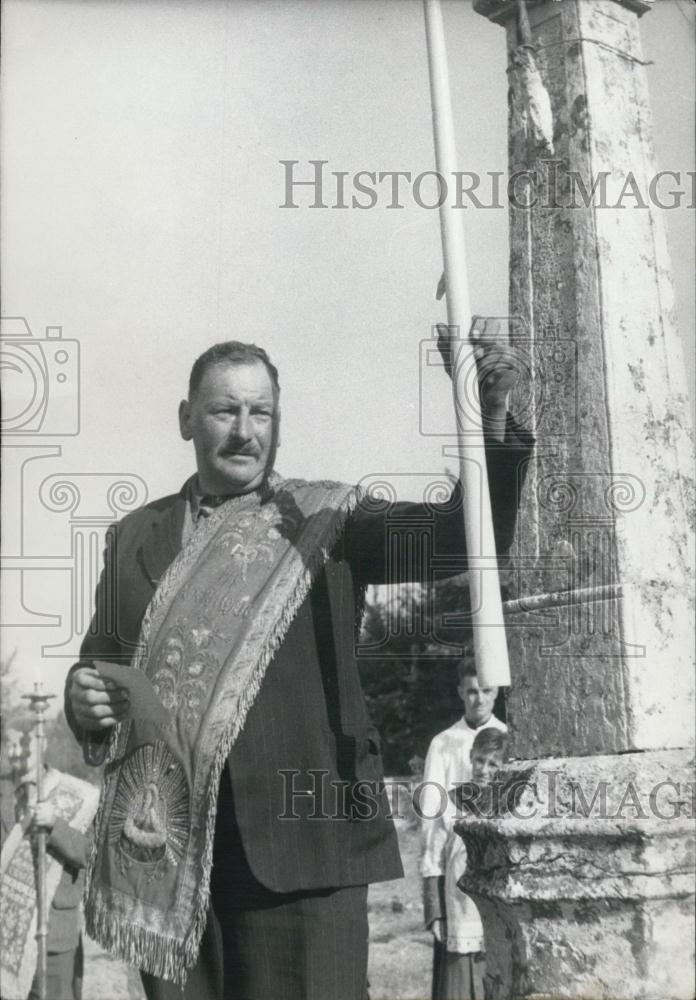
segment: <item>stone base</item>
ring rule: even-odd
[[[468,866],[461,887],[477,901],[484,923],[487,955],[487,997],[491,1000],[582,998],[589,1000],[692,1000],[694,995],[694,812],[693,751],[669,751],[609,756],[543,760],[510,764],[486,808],[479,805],[457,825],[468,849]]]

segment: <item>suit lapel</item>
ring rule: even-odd
[[[171,505],[161,512],[156,512],[142,546],[141,551],[143,568],[152,586],[156,588],[162,576],[181,549],[183,525],[187,509],[187,504],[183,490],[179,495],[175,496]]]

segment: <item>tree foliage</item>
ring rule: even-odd
[[[366,605],[358,659],[362,683],[372,720],[381,733],[385,769],[388,774],[409,774],[413,757],[424,758],[433,736],[454,723],[462,714],[464,708],[457,692],[459,664],[463,656],[471,656],[471,630],[467,620],[469,600],[465,578],[460,576],[432,585],[412,584],[383,589],[372,594]],[[497,716],[504,719],[504,703],[502,692],[494,709]]]
[[[363,623],[359,661],[361,678],[372,720],[381,733],[385,770],[391,774],[407,774],[410,770],[409,763],[413,757],[424,757],[433,734],[453,723],[461,713],[461,703],[456,692],[458,657],[448,655],[433,642],[434,606],[434,587],[411,585],[392,589],[390,594],[376,595],[367,604]]]
[[[18,674],[14,653],[0,663],[0,706],[2,725],[0,740],[0,775],[12,781],[12,754],[20,740],[33,739],[36,728],[36,716],[24,695],[28,692],[29,687]],[[45,719],[45,761],[50,766],[96,784],[100,784],[101,771],[85,764],[80,748],[68,726],[62,711]],[[53,700],[49,705],[56,705]]]

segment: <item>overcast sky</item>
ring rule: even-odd
[[[214,341],[233,337],[265,345],[281,372],[283,421],[278,467],[284,474],[355,481],[370,473],[437,473],[444,467],[437,440],[419,434],[420,343],[445,311],[432,297],[442,267],[438,216],[407,199],[405,209],[390,212],[385,198],[371,211],[305,208],[284,209],[284,160],[297,159],[306,178],[310,159],[328,160],[326,171],[422,171],[434,168],[422,7],[416,0],[110,0],[5,0],[3,7],[2,259],[3,316],[25,316],[37,339],[48,325],[63,327],[69,377],[45,418],[69,429],[79,366],[79,434],[15,438],[5,474],[5,553],[44,559],[45,567],[24,575],[22,602],[31,612],[63,616],[62,625],[38,629],[36,616],[7,633],[5,655],[15,646],[28,679],[40,668],[56,690],[78,642],[69,642],[58,659],[42,658],[42,647],[69,639],[70,576],[64,564],[71,545],[67,513],[47,512],[38,497],[40,483],[53,474],[82,475],[80,514],[103,531],[105,474],[140,476],[152,497],[177,490],[192,470],[192,450],[178,438],[176,412],[193,358]],[[504,32],[474,12],[468,0],[444,3],[461,170],[505,172],[507,111]],[[654,111],[657,166],[683,172],[693,169],[694,6],[678,0],[659,0],[641,23]],[[470,290],[475,312],[501,314],[507,309],[507,210],[466,211]],[[693,352],[693,211],[663,212],[673,256],[680,322],[690,359]],[[427,427],[451,428],[449,389],[444,381],[424,402]],[[20,576],[14,571],[6,584],[5,621],[19,622]],[[24,469],[24,494],[20,496],[20,464],[33,456]]]

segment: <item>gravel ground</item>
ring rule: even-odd
[[[429,1000],[431,988],[432,950],[432,935],[423,928],[421,894],[421,879],[419,873],[419,836],[415,827],[396,821],[405,876],[402,880],[374,884],[370,887],[368,899],[370,926],[369,980],[371,1000]]]
[[[114,958],[102,950],[100,946],[85,936],[85,972],[83,984],[83,1000],[144,1000],[144,994],[141,987],[139,973],[133,968]]]
[[[432,952],[430,935],[423,930],[418,862],[418,836],[416,830],[404,822],[397,822],[402,858],[406,874],[404,879],[370,886],[369,899],[370,941],[369,975],[371,1000],[424,1000],[430,996],[430,983]],[[92,940],[86,938],[85,969],[83,1000],[144,1000],[138,972],[108,955]]]

